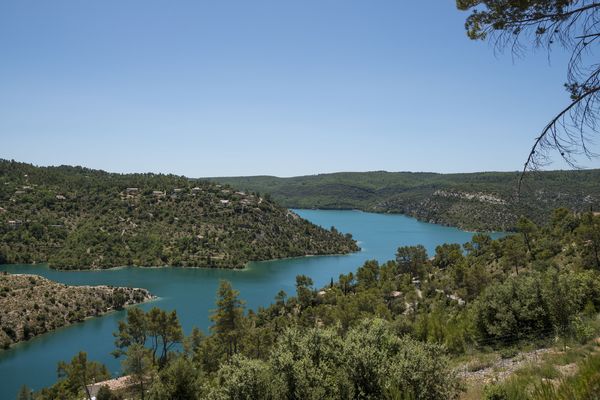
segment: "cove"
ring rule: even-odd
[[[376,214],[357,211],[293,210],[301,216],[326,228],[333,226],[345,233],[350,232],[358,242],[362,250],[351,255],[307,257],[251,263],[243,270],[164,268],[136,268],[130,267],[98,271],[54,271],[43,265],[0,265],[0,271],[37,274],[56,281],[71,285],[108,285],[142,287],[149,290],[160,299],[139,306],[147,310],[155,305],[168,310],[175,309],[187,335],[194,325],[208,331],[210,310],[214,308],[216,290],[220,279],[230,280],[235,289],[239,290],[249,309],[270,304],[278,291],[283,288],[289,296],[295,294],[294,284],[296,275],[303,274],[310,276],[318,287],[328,284],[332,278],[336,280],[339,274],[354,271],[366,260],[373,259],[383,262],[394,258],[395,251],[399,246],[423,244],[432,256],[437,245],[444,243],[465,243],[471,239],[472,234],[455,228],[420,222],[410,217],[392,214]],[[114,348],[112,332],[117,329],[117,322],[125,316],[125,311],[120,311],[57,330],[19,344],[8,350],[0,351],[0,399],[15,399],[20,385],[25,384],[36,390],[56,382],[56,363],[61,360],[69,360],[80,350],[87,351],[89,359],[105,363],[113,374],[118,375],[120,370],[120,361],[109,354]],[[493,238],[501,237],[503,233],[492,233]]]

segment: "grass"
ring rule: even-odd
[[[492,400],[518,400],[522,399],[545,400],[600,400],[600,342],[592,340],[584,344],[579,344],[574,341],[556,347],[554,351],[542,355],[538,360],[534,360],[516,371],[503,381],[494,383],[473,382],[461,396],[461,400],[487,399]],[[467,364],[467,369],[472,372],[491,366],[495,357],[499,358],[503,355],[496,353],[486,353],[475,357],[471,363]],[[572,368],[561,369],[560,367],[572,364]],[[515,359],[519,359],[518,354]]]

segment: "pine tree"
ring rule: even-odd
[[[31,391],[26,385],[22,385],[19,391],[17,396],[17,400],[30,400],[31,398]]]
[[[228,359],[238,352],[238,344],[243,317],[244,303],[239,297],[239,291],[233,289],[230,282],[225,280],[221,280],[217,293],[217,306],[210,318],[214,324],[210,329],[219,339],[225,348]]]

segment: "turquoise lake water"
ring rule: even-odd
[[[352,255],[308,257],[253,263],[243,270],[190,269],[178,268],[137,268],[129,267],[111,270],[63,272],[52,270],[42,265],[0,265],[0,271],[37,274],[53,280],[72,285],[108,285],[142,287],[148,289],[160,299],[140,306],[146,310],[155,305],[168,310],[176,309],[184,329],[188,334],[194,325],[208,331],[210,310],[214,308],[216,290],[220,279],[227,279],[239,290],[249,309],[270,304],[278,290],[283,289],[290,295],[294,294],[295,275],[304,274],[312,277],[317,287],[327,285],[332,277],[335,281],[340,274],[354,271],[367,259],[376,259],[382,262],[393,258],[398,246],[423,244],[432,256],[436,246],[442,243],[465,243],[471,239],[472,233],[438,225],[425,223],[400,215],[366,213],[357,211],[293,210],[303,217],[326,228],[333,226],[344,233],[351,232],[363,250]],[[120,311],[57,330],[35,338],[4,351],[0,350],[0,399],[14,399],[19,388],[23,383],[36,390],[56,382],[56,363],[61,360],[69,360],[80,350],[87,351],[89,359],[105,363],[114,375],[119,375],[120,361],[109,355],[114,349],[112,332],[117,329],[117,321],[124,317],[125,311]],[[493,233],[492,237],[500,237],[502,233]]]

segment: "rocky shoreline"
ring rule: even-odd
[[[0,349],[7,349],[12,345],[58,328],[82,321],[88,318],[102,315],[128,306],[145,302],[156,298],[148,290],[139,288],[103,286],[71,286],[58,283],[36,275],[0,273],[0,308],[2,312],[0,316]]]

